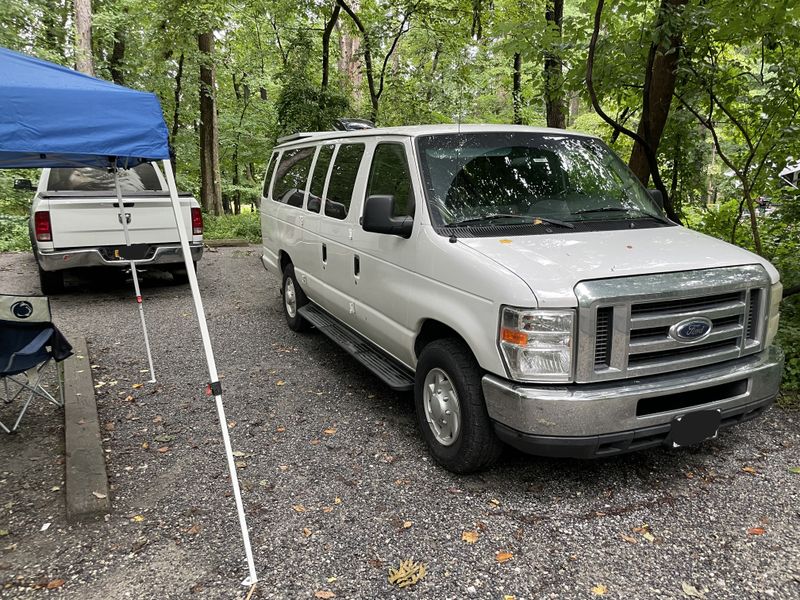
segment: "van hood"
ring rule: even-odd
[[[717,239],[679,226],[661,228],[594,232],[562,233],[507,237],[458,238],[458,242],[480,253],[519,276],[530,288],[537,300],[539,307],[575,307],[577,302],[573,289],[577,283],[587,280],[752,264],[759,264],[765,267],[773,283],[779,280],[779,274],[769,262],[750,252]]]

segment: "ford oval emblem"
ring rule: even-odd
[[[696,317],[679,322],[672,326],[669,331],[669,336],[678,341],[687,343],[700,341],[706,338],[711,333],[713,325],[711,321],[704,317]]]

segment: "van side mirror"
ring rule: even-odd
[[[15,179],[13,187],[16,190],[22,190],[31,191],[34,189],[31,180],[27,179]]]
[[[393,217],[394,205],[394,195],[372,195],[367,198],[364,209],[362,221],[362,227],[364,231],[396,235],[405,238],[410,237],[413,227],[413,218],[408,216]]]
[[[650,197],[656,204],[659,208],[664,209],[664,199],[662,194],[660,190],[654,189],[648,189],[647,192]]]

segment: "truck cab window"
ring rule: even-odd
[[[82,168],[51,168],[47,186],[48,191],[76,191],[99,192],[115,192],[114,174],[105,169],[84,167]],[[162,187],[153,165],[149,163],[144,163],[133,168],[120,170],[119,175],[120,189],[123,194],[147,191],[162,191]]]
[[[325,203],[325,215],[331,217],[339,219],[345,219],[348,213],[351,202],[358,170],[365,150],[365,144],[341,144],[335,160],[329,183],[327,197]]]
[[[366,197],[374,195],[390,195],[394,197],[394,207],[393,216],[414,216],[415,203],[406,154],[404,146],[397,143],[382,143],[377,146],[374,153],[367,188]]]
[[[312,177],[309,197],[307,205],[307,209],[312,212],[319,213],[322,202],[322,198],[325,182],[333,153],[334,149],[332,144],[321,147],[314,170]]]
[[[284,151],[275,173],[272,194],[272,200],[295,207],[302,207],[306,185],[315,148],[310,147]]]

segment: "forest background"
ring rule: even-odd
[[[779,174],[800,159],[800,0],[479,0],[203,0],[192,3],[170,0],[4,0],[0,21],[0,45],[56,62],[122,85],[155,92],[162,103],[180,187],[197,195],[207,216],[207,237],[241,237],[259,241],[258,204],[266,161],[277,137],[299,131],[331,129],[337,117],[363,117],[383,126],[429,123],[510,123],[575,129],[600,136],[618,153],[645,185],[662,190],[668,215],[684,225],[749,249],[771,260],[781,272],[785,290],[779,339],[787,354],[783,401],[795,402],[800,386],[800,240],[800,193]],[[0,171],[0,251],[28,249],[27,216],[31,193],[13,190],[14,178],[36,178],[36,172]]]

